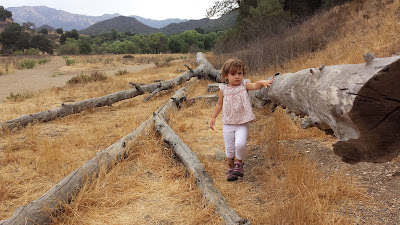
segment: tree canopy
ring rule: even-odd
[[[30,29],[30,24],[24,24],[24,26],[21,26],[17,23],[10,23],[0,35],[0,39],[2,44],[2,52],[7,53],[12,53],[16,51],[22,51],[27,50],[31,48],[35,48],[41,50],[42,52],[46,52],[53,55],[53,44],[44,34],[40,34],[36,35],[32,34],[26,29]]]
[[[11,12],[7,10],[2,6],[0,6],[0,21],[4,21],[8,18],[12,18],[12,12]]]

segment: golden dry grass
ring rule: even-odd
[[[283,144],[285,140],[308,139],[317,141],[324,140],[331,144],[335,140],[316,129],[304,130],[290,120],[282,109],[272,114],[266,110],[255,110],[257,120],[251,124],[247,157],[258,156],[259,160],[248,160],[245,178],[233,183],[225,182],[226,162],[215,160],[215,151],[224,149],[220,122],[216,124],[216,131],[212,131],[207,127],[213,106],[200,102],[169,114],[171,125],[190,148],[196,152],[220,191],[224,194],[229,204],[243,217],[248,217],[253,224],[303,224],[355,224],[358,220],[352,215],[357,204],[366,204],[367,195],[355,178],[344,176],[342,171],[328,173],[291,148]],[[18,206],[25,205],[42,195],[65,176],[91,158],[98,151],[104,149],[132,131],[169,99],[173,91],[157,94],[150,102],[142,103],[143,96],[117,103],[110,107],[98,108],[43,124],[35,124],[21,130],[0,135],[0,219],[9,218]],[[205,203],[192,178],[188,178],[182,165],[176,161],[169,149],[162,144],[159,137],[150,129],[137,145],[132,147],[130,157],[107,173],[103,172],[90,183],[86,184],[70,204],[65,205],[65,211],[54,220],[53,224],[218,224],[224,223],[213,210],[213,206]],[[291,72],[323,64],[362,63],[362,55],[369,50],[378,56],[388,56],[399,51],[398,16],[399,0],[387,1],[357,1],[332,10],[350,13],[338,38],[328,44],[324,50],[302,56],[286,64],[269,69],[265,74],[271,74],[278,70],[282,72]],[[195,68],[193,56],[189,56],[186,61],[174,62],[166,66],[110,78],[106,81],[46,90],[18,103],[9,101],[0,103],[0,121],[57,107],[64,101],[77,101],[130,88],[128,82],[148,83],[158,79],[170,79],[180,74],[177,70],[185,63]],[[188,98],[206,94],[206,85],[210,82],[201,80],[190,86]],[[208,54],[210,60],[218,69],[227,56],[213,56]],[[264,77],[250,74],[250,79],[254,81]],[[83,63],[77,66],[92,67]],[[325,21],[319,18],[315,21]]]
[[[186,176],[185,167],[176,161],[169,149],[159,143],[159,139],[151,129],[137,144],[131,148],[131,156],[108,173],[103,172],[92,183],[85,185],[82,191],[74,198],[72,203],[66,206],[65,212],[54,220],[54,224],[167,224],[171,223],[186,224],[219,224],[223,221],[213,213],[214,208],[206,203],[193,181]]]
[[[198,156],[213,179],[217,187],[227,199],[229,203],[242,217],[246,217],[254,224],[279,224],[336,224],[353,223],[355,219],[347,215],[341,215],[338,211],[343,208],[350,208],[366,198],[364,191],[351,179],[338,172],[325,176],[324,172],[314,164],[292,150],[279,144],[282,140],[305,139],[331,139],[317,129],[303,130],[297,127],[282,110],[272,114],[262,110],[257,110],[257,122],[251,123],[247,154],[253,155],[261,152],[266,160],[260,164],[251,165],[246,167],[249,178],[233,182],[226,182],[227,163],[223,161],[215,161],[215,154],[217,150],[223,151],[224,147],[221,123],[217,123],[214,132],[209,129],[208,124],[212,109],[208,104],[202,102],[185,108],[171,114],[169,123],[182,139]],[[180,118],[192,118],[184,121]],[[251,157],[246,157],[245,161]]]
[[[19,131],[3,134],[0,143],[0,155],[1,173],[0,177],[1,191],[0,218],[4,219],[10,216],[17,206],[24,205],[39,197],[57,182],[91,158],[98,151],[104,149],[132,131],[168,100],[172,91],[158,94],[154,100],[148,103],[142,103],[144,96],[117,103],[110,107],[97,108],[51,122],[31,125]],[[44,91],[18,104],[11,102],[5,102],[1,104],[2,110],[6,111],[8,115],[2,114],[2,121],[24,114],[53,108],[63,102],[63,98],[72,98],[76,101],[102,95],[129,88],[128,81],[141,82],[150,82],[157,79],[170,79],[177,76],[176,68],[181,68],[181,63],[171,63],[170,67],[162,68],[162,74],[159,68],[110,78],[105,82],[90,83],[85,85],[78,85]],[[192,187],[189,193],[193,194],[192,204],[187,204],[187,207],[202,207],[198,211],[206,214],[213,209],[204,206],[196,189]],[[149,166],[159,167],[160,171],[154,170],[153,173],[163,176],[163,167],[173,168],[162,156],[158,156],[162,162],[149,158],[141,161],[151,160],[154,164]],[[188,188],[175,181],[174,176],[184,177],[185,173],[180,165],[170,178],[172,187]],[[162,149],[159,155],[165,151],[160,143],[152,142],[153,146],[141,149],[146,155],[148,150]],[[159,186],[168,186],[168,182],[161,182]],[[187,193],[189,189],[185,189],[177,192]],[[152,221],[158,217],[148,213],[153,217]],[[186,178],[189,186],[193,184]],[[188,199],[186,196],[177,200]],[[84,198],[80,197],[82,203]]]
[[[74,63],[68,66],[67,66],[69,70],[73,70],[77,71],[82,70],[92,70],[112,68],[120,67],[125,65],[146,64],[154,64],[161,65],[165,63],[167,59],[181,60],[184,57],[188,56],[184,54],[164,54],[160,55],[146,54],[136,54],[131,58],[124,58],[124,56],[130,55],[128,54],[124,55],[99,55],[77,56],[66,56],[67,59],[74,61]]]
[[[319,51],[306,54],[284,65],[279,65],[275,68],[271,68],[271,73],[275,71],[294,72],[306,68],[317,67],[323,64],[328,65],[364,63],[363,54],[370,52],[379,57],[387,57],[400,53],[400,38],[398,34],[400,29],[399,21],[400,17],[398,10],[400,6],[400,1],[396,0],[380,0],[364,1],[360,0],[345,4],[334,8],[328,12],[312,18],[300,28],[300,32],[307,32],[309,27],[313,27],[318,30],[318,23],[341,23],[340,29],[334,40],[330,41],[324,49]]]

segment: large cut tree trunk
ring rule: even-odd
[[[299,115],[308,116],[312,124],[322,129],[329,129],[333,130],[339,141],[333,145],[335,154],[342,157],[343,162],[354,163],[363,161],[370,162],[386,162],[396,157],[400,151],[400,56],[385,58],[375,58],[370,54],[365,55],[366,63],[350,65],[336,65],[302,70],[295,73],[288,73],[276,77],[274,82],[268,89],[263,88],[251,94],[265,102],[271,102]],[[212,66],[204,71],[212,71]],[[213,74],[218,72],[213,70]]]

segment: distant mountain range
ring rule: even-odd
[[[105,14],[101,16],[90,16],[70,13],[65,11],[47,7],[45,6],[23,6],[21,7],[10,7],[6,9],[12,12],[12,17],[15,22],[21,25],[25,22],[30,22],[34,23],[38,27],[44,25],[48,25],[56,29],[61,28],[66,31],[69,31],[73,29],[80,30],[84,29],[98,22],[117,17],[122,16],[119,14]],[[142,23],[148,26],[155,28],[160,28],[172,23],[186,22],[188,19],[176,19],[154,20],[145,18],[138,16],[129,16],[135,18]]]
[[[183,33],[186,30],[192,30],[200,28],[207,32],[225,30],[233,26],[236,21],[238,13],[234,12],[229,13],[217,19],[209,19],[205,18],[200,20],[172,19],[160,20],[154,20],[136,16],[122,16],[119,14],[107,14],[100,16],[89,16],[77,14],[73,14],[62,10],[58,10],[43,6],[23,6],[21,7],[10,7],[6,9],[12,12],[12,19],[16,22],[22,25],[23,22],[32,22],[38,27],[51,27],[55,29],[62,27],[64,31],[68,31],[75,29],[84,34],[97,34],[114,30],[121,32],[126,32],[146,34],[161,32],[167,35]]]
[[[154,28],[146,25],[140,22],[136,19],[131,17],[127,17],[121,16],[106,20],[95,24],[85,29],[79,31],[79,33],[88,34],[98,34],[109,31],[113,29],[119,32],[126,32],[147,34],[160,32],[166,35],[177,34],[181,33],[187,30],[195,30],[196,28],[200,28],[207,32],[217,31],[224,30],[231,28],[235,23],[237,15],[236,11],[222,16],[218,19],[212,19],[190,20],[186,22],[172,23],[166,26],[159,29]]]

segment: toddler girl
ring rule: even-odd
[[[245,72],[245,68],[243,62],[235,57],[225,62],[221,70],[221,77],[228,84],[223,84],[219,86],[218,101],[213,111],[210,123],[210,128],[214,131],[215,120],[219,113],[223,111],[222,115],[223,133],[224,138],[226,155],[229,168],[227,181],[234,181],[238,179],[238,176],[244,176],[243,163],[242,161],[244,156],[248,134],[248,122],[254,120],[255,116],[252,111],[250,99],[247,90],[256,90],[264,87],[268,87],[274,80],[261,80],[254,83],[247,79],[243,79]]]

